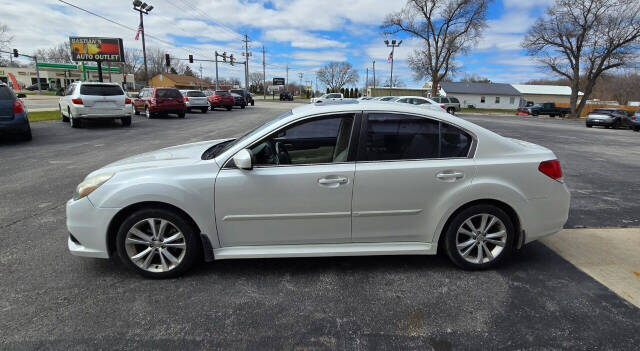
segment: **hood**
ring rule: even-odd
[[[108,173],[114,173],[132,170],[138,170],[148,168],[172,167],[182,165],[191,164],[200,161],[204,151],[215,145],[228,139],[215,140],[186,144],[165,148],[150,152],[140,154],[117,161],[107,165],[91,173],[87,177]]]

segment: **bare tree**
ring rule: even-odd
[[[455,68],[454,64],[456,56],[465,54],[474,47],[486,27],[487,9],[491,0],[409,0],[404,8],[398,12],[388,15],[382,26],[383,32],[388,35],[400,32],[405,32],[422,40],[424,47],[413,52],[409,59],[409,64],[416,78],[420,80],[427,78],[432,81],[432,96],[437,96],[439,83],[454,72]]]
[[[486,77],[475,74],[465,74],[460,80],[460,82],[479,83],[491,83],[491,80]]]
[[[352,85],[357,84],[359,78],[358,73],[349,62],[331,62],[326,65],[317,71],[317,78],[331,90],[329,91],[337,92],[346,85]]]
[[[70,44],[69,42],[63,42],[53,47],[46,49],[37,49],[34,54],[40,61],[54,63],[73,63],[71,55]]]
[[[640,44],[640,2],[636,0],[559,0],[540,17],[528,32],[522,44],[530,56],[535,57],[545,67],[554,73],[569,80],[572,91],[570,99],[571,116],[579,116],[598,79],[604,72],[622,67],[629,62]],[[584,95],[578,104],[578,95],[581,85]]]
[[[262,91],[263,80],[264,76],[261,72],[251,72],[249,75],[249,80],[250,86],[254,87],[254,92]]]

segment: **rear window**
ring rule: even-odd
[[[241,90],[231,90],[231,92],[241,95],[243,95],[244,92]]]
[[[8,87],[4,86],[0,86],[0,100],[12,100],[14,99],[14,95],[13,93]]]
[[[230,93],[226,91],[216,91],[215,94],[218,95],[230,95]]]
[[[82,85],[80,91],[80,95],[99,96],[113,96],[124,95],[123,90],[119,86],[113,85],[95,85]]]
[[[156,98],[182,98],[181,94],[178,90],[174,89],[158,89],[156,92]]]
[[[459,103],[459,100],[457,98],[453,97],[449,99],[451,101],[449,102],[455,103]]]
[[[191,92],[187,92],[187,96],[190,97],[205,97],[205,94],[203,92],[199,91],[189,91]]]

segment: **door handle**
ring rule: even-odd
[[[456,171],[445,171],[438,173],[436,176],[436,178],[443,181],[447,181],[451,182],[455,181],[464,177],[464,172]]]
[[[346,184],[348,181],[348,179],[344,177],[337,177],[335,178],[322,178],[318,179],[318,183],[321,185]]]

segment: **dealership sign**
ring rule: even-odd
[[[124,62],[124,52],[122,39],[118,38],[81,37],[70,37],[70,42],[72,58],[72,61],[87,61],[110,62]]]
[[[285,85],[285,79],[283,78],[273,78],[273,85]]]

